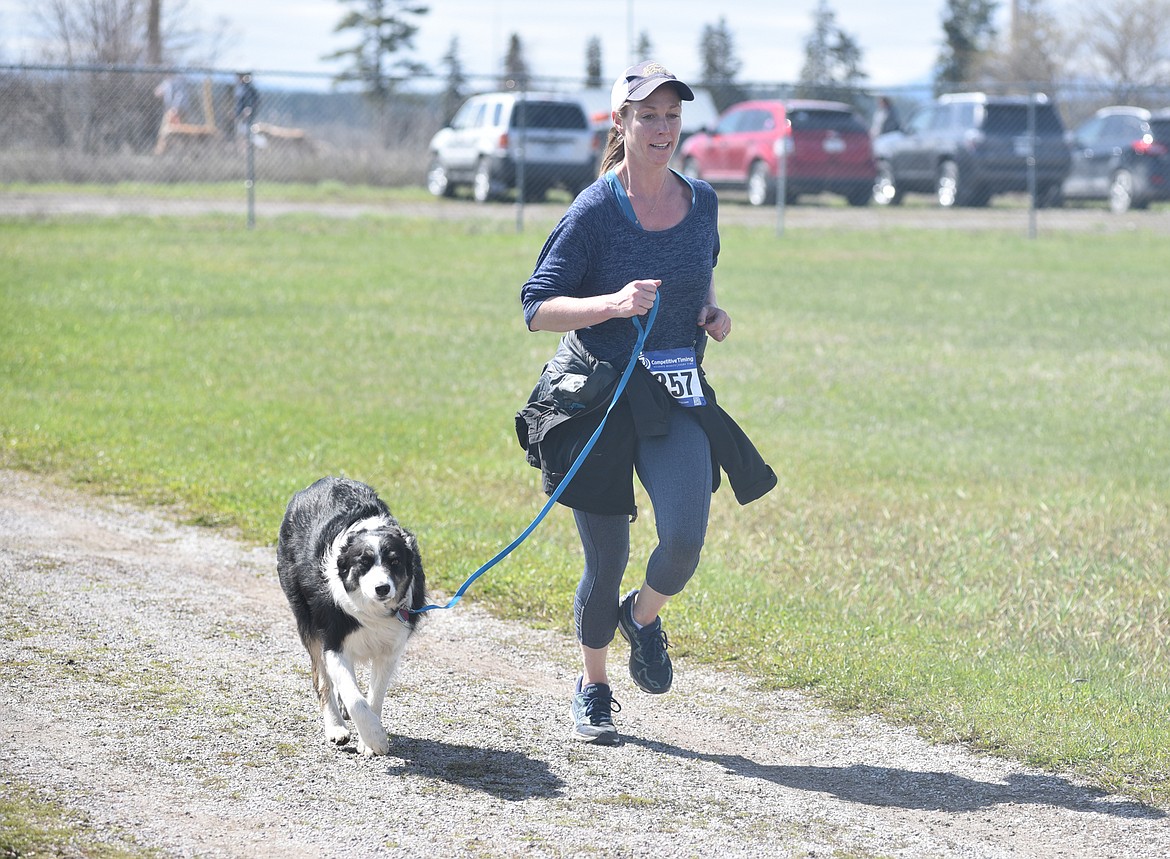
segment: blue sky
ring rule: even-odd
[[[658,58],[682,79],[698,77],[699,41],[703,28],[725,18],[744,66],[739,78],[744,81],[785,81],[797,78],[803,59],[803,42],[810,32],[816,0],[731,0],[719,5],[706,0],[420,0],[430,5],[416,40],[415,58],[435,69],[455,36],[465,71],[470,74],[496,74],[512,33],[520,35],[530,67],[537,74],[574,77],[583,73],[586,42],[594,35],[601,39],[605,77],[614,77],[628,64],[629,36],[648,32]],[[206,32],[225,21],[232,36],[216,60],[216,66],[309,72],[333,72],[336,67],[321,61],[321,56],[348,44],[331,33],[346,8],[336,0],[185,0],[190,20]],[[942,42],[941,18],[945,0],[828,0],[840,26],[860,44],[871,86],[896,86],[928,79]],[[0,62],[36,62],[34,30],[28,15],[29,0],[0,0]],[[1054,0],[1050,5],[1060,7],[1070,0]]]

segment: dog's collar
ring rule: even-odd
[[[405,607],[401,607],[396,611],[395,615],[400,622],[409,626],[410,622],[410,611]]]

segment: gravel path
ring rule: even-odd
[[[985,231],[1015,231],[1028,236],[1031,218],[1023,205],[945,210],[923,203],[896,207],[844,208],[810,201],[784,209],[783,228],[875,231],[886,229]],[[243,223],[248,209],[244,198],[215,200],[11,192],[0,190],[0,217],[45,218],[75,215],[177,217],[211,214],[238,215]],[[517,207],[512,204],[479,204],[464,200],[389,201],[384,203],[291,202],[267,199],[262,186],[256,198],[255,214],[259,219],[294,214],[341,218],[386,215],[428,217],[441,221],[494,224],[498,228],[512,229],[517,221]],[[1139,231],[1170,235],[1170,207],[1162,206],[1116,215],[1103,204],[1037,211],[1033,224],[1039,236],[1062,232],[1104,234]],[[721,191],[720,224],[776,228],[782,226],[776,208],[747,206],[741,193]],[[565,203],[526,204],[521,220],[529,229],[546,231],[564,213]]]
[[[414,640],[384,712],[392,736],[390,756],[370,759],[326,746],[310,697],[307,663],[276,580],[273,550],[246,547],[217,532],[175,525],[160,512],[138,510],[25,474],[0,470],[0,575],[6,586],[0,642],[4,686],[0,719],[0,794],[13,782],[33,784],[41,795],[82,811],[103,831],[122,831],[169,856],[300,857],[438,856],[1002,857],[1152,858],[1170,855],[1170,821],[1157,809],[1085,788],[1075,780],[948,746],[933,746],[876,718],[837,717],[794,692],[762,692],[739,676],[678,662],[674,693],[659,698],[640,694],[627,679],[615,680],[624,746],[586,747],[568,739],[568,692],[575,674],[574,646],[565,637],[498,621],[467,603],[432,616]],[[403,514],[425,548],[427,527]]]

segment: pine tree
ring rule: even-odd
[[[869,76],[861,68],[862,52],[856,41],[837,25],[835,12],[829,7],[827,0],[820,0],[813,14],[814,29],[805,42],[805,61],[800,75],[798,91],[802,96],[849,101],[862,81]]]
[[[935,73],[935,92],[940,93],[973,81],[981,61],[992,48],[996,35],[993,19],[998,6],[995,0],[948,0],[943,23],[945,42]]]
[[[721,18],[717,26],[705,25],[700,39],[701,71],[701,83],[710,90],[717,107],[721,110],[733,103],[742,99],[743,94],[735,79],[742,67],[742,63],[736,55],[733,37],[729,29],[725,18]]]
[[[634,54],[630,64],[636,63],[650,59],[654,59],[654,47],[647,31],[642,31],[639,35],[637,42],[634,48]]]
[[[585,84],[586,88],[600,88],[602,84],[602,48],[600,36],[593,36],[588,40],[586,48],[586,65]]]
[[[445,84],[442,99],[444,123],[449,121],[462,103],[465,97],[464,89],[467,83],[467,78],[463,70],[462,62],[459,57],[459,43],[457,37],[452,37],[448,49],[441,60],[444,71],[444,78]]]
[[[527,88],[529,73],[527,63],[524,57],[523,44],[518,34],[513,33],[510,38],[507,52],[504,61],[504,68],[502,82],[502,89]]]
[[[355,32],[360,40],[354,46],[339,50],[322,58],[328,60],[348,60],[349,66],[334,77],[336,82],[360,82],[368,94],[382,101],[393,91],[393,77],[425,72],[425,66],[411,60],[396,58],[399,53],[412,48],[418,28],[415,18],[429,13],[429,7],[410,0],[339,0],[345,7],[351,7],[334,29],[335,33]]]

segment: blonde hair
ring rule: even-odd
[[[608,137],[605,149],[602,157],[599,176],[603,176],[610,170],[615,168],[624,158],[624,140],[616,128],[611,128]]]
[[[621,133],[615,125],[610,127],[598,174],[601,176],[621,163],[625,156],[624,140]],[[623,113],[630,102],[626,101],[621,106],[617,113]]]

